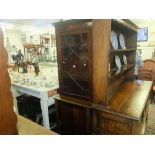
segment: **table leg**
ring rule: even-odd
[[[17,114],[19,114],[18,109],[17,101],[16,97],[13,97],[14,108],[14,112]]]
[[[18,110],[17,99],[16,97],[20,95],[17,93],[15,88],[13,87],[11,87],[11,90],[13,98],[13,108],[15,113],[18,114],[19,114]]]
[[[50,128],[49,121],[48,106],[48,101],[47,103],[48,99],[48,95],[47,92],[42,92],[41,95],[41,99],[40,97],[41,101],[40,101],[42,113],[43,119],[43,123],[44,127],[48,128],[49,130]]]

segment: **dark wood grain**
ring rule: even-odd
[[[140,115],[139,119],[136,119],[123,114],[112,111],[108,109],[105,109],[105,107],[97,107],[92,109],[92,121],[93,129],[92,129],[94,134],[119,134],[124,135],[129,134],[127,135],[140,134],[144,134],[147,123],[148,109],[148,107],[150,103],[150,99],[148,98],[144,105],[143,109]]]
[[[59,31],[60,33],[64,32],[63,33],[70,31],[70,32],[72,31],[76,31],[81,30],[79,31],[89,29],[93,28],[92,27],[92,20],[90,19],[86,19],[88,20],[71,20],[58,22],[53,24],[56,28],[58,32]]]
[[[10,91],[11,86],[10,81],[10,80],[7,69],[7,61],[8,63],[7,53],[5,49],[4,48],[3,35],[1,29],[0,30],[0,134],[17,134],[16,124],[17,120],[17,118],[13,110],[13,100],[12,95]]]
[[[110,35],[111,21],[109,20],[93,20],[93,102],[95,102],[97,104],[101,104],[107,106],[107,99],[108,81],[109,61],[110,42]]]
[[[74,96],[78,98],[78,97],[88,99],[86,100],[91,100],[92,96],[92,60],[92,37],[91,24],[87,23],[88,21],[86,20],[82,20],[84,21],[79,21],[78,23],[74,21],[72,22],[61,22],[58,24],[56,24],[56,38],[57,46],[58,66],[59,78],[60,92],[58,92],[62,95]],[[73,48],[72,47],[68,48],[70,46],[70,42],[65,42],[64,43],[63,38],[68,38],[80,36],[83,35],[87,36],[87,47],[88,49],[83,50],[83,52],[87,52],[88,56],[87,60],[87,64],[85,67],[84,65],[79,54],[81,52],[77,46],[75,45],[77,44],[72,44]],[[64,60],[64,57],[61,55],[64,55],[65,50],[61,47],[66,46],[69,54],[70,53],[68,57]],[[68,84],[73,83],[72,87]],[[75,67],[77,68],[73,68],[73,65],[77,66]],[[80,89],[79,85],[80,86],[82,87]],[[78,42],[78,46],[80,46]],[[91,22],[90,19],[89,22]],[[65,63],[62,62],[66,61],[65,62]]]
[[[60,95],[62,96],[56,96],[55,99],[60,100],[64,102],[68,102],[68,100],[70,104],[72,104],[87,108],[91,108],[92,106],[92,102],[91,102],[81,99],[71,97]]]
[[[115,76],[111,78],[111,82],[109,83],[108,94],[108,100],[119,90],[121,85],[124,83],[125,79],[125,78],[124,74],[120,74],[122,75]]]
[[[81,134],[83,129],[86,133],[90,133],[92,124],[92,134],[143,134],[146,126],[146,120],[148,111],[147,108],[152,83],[144,81],[142,84],[138,84],[134,81],[129,81],[134,79],[135,54],[137,46],[136,42],[137,30],[137,26],[128,20],[93,19],[95,20],[74,20],[66,21],[55,24],[56,28],[58,61],[60,85],[60,96],[56,98],[57,120],[61,134]],[[67,68],[62,67],[61,40],[62,35],[69,35],[88,32],[88,39],[89,77],[90,79],[89,86],[92,97],[90,98],[80,99],[80,95],[72,96],[64,92],[64,88],[61,71],[65,70]],[[112,49],[110,39],[111,31],[115,31],[118,38],[121,32],[124,36],[125,40],[126,49],[122,49],[119,42],[119,46],[117,50]],[[122,67],[119,73],[117,67],[115,61],[115,55],[120,56]],[[128,64],[126,68],[123,60],[123,55],[126,55]],[[78,64],[78,60],[75,59],[76,56],[69,61]],[[81,68],[74,74],[79,76]]]
[[[57,123],[60,134],[67,135],[72,135],[72,134],[76,135],[76,134],[80,135],[91,134],[91,107],[89,106],[81,106],[82,103],[74,102],[70,100],[63,99],[57,98],[56,99]]]
[[[126,82],[126,81],[130,80],[134,80],[135,76],[134,75],[135,57],[137,45],[137,26],[128,20],[112,20],[111,23],[111,30],[115,32],[117,36],[118,40],[118,49],[116,50],[111,47],[110,55],[109,56],[110,70],[109,83],[110,87],[108,95],[108,99],[110,99],[112,97],[112,93],[114,95],[121,86],[122,82]],[[122,49],[120,45],[119,38],[120,33],[123,34],[125,42],[126,49]],[[121,66],[122,66],[120,71],[118,68],[115,61],[115,57],[116,55],[120,58]],[[127,59],[128,68],[127,66],[126,69],[122,69],[124,68],[123,66],[125,65],[123,59],[123,55],[125,55]],[[121,77],[124,77],[123,81],[121,82],[119,81],[123,78]]]

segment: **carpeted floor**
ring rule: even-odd
[[[155,135],[155,103],[153,103],[149,105],[148,119],[147,126],[145,133],[145,135]]]

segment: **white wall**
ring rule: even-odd
[[[1,29],[3,30],[4,38],[4,45],[6,48],[7,49],[11,49],[12,46],[14,46],[18,49],[17,50],[21,49],[23,54],[24,50],[22,41],[21,36],[23,34],[27,35],[26,36],[26,43],[30,43],[30,36],[33,36],[35,41],[34,43],[36,44],[40,44],[40,35],[43,34],[47,33],[50,34],[55,34],[55,32],[54,27],[50,26],[46,26],[42,27],[38,26],[39,27],[30,26],[32,27],[23,27],[23,29],[12,28],[10,29],[6,29],[5,26]],[[11,52],[9,55],[9,62],[13,62],[11,56]],[[53,49],[54,48],[51,48],[51,52]],[[9,43],[9,47],[8,45]]]
[[[22,47],[21,36],[21,31],[20,30],[12,29],[14,30],[6,29],[8,30],[4,31],[3,30],[4,36],[5,41],[6,41],[6,38],[10,39],[9,40],[10,46],[16,46],[17,49],[21,49],[23,46]],[[6,42],[5,43],[5,47],[6,46]]]
[[[10,62],[12,63],[13,61],[11,57],[13,50],[12,52],[12,47],[15,46],[18,52],[19,49],[21,49],[23,53],[23,47],[21,40],[21,31],[16,29],[1,29],[3,30],[4,40],[4,45],[8,53],[9,61]]]
[[[50,26],[45,26],[43,27],[40,26],[36,27],[32,27],[24,28],[23,26],[22,33],[25,34],[26,34],[26,40],[29,44],[30,42],[30,36],[33,36],[34,37],[34,41],[36,41],[33,43],[38,44],[40,44],[40,35],[45,34],[55,34],[55,32],[54,27]]]

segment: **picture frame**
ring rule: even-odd
[[[148,27],[142,27],[144,28],[139,28],[137,34],[137,42],[141,42],[148,41]]]

